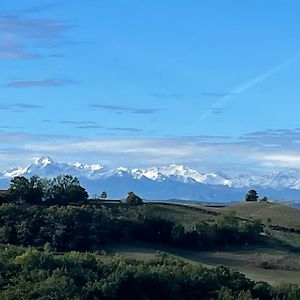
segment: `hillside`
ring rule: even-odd
[[[291,228],[300,229],[300,210],[289,206],[277,203],[269,202],[243,202],[238,204],[228,206],[224,208],[214,208],[213,210],[217,212],[224,212],[230,210],[235,210],[239,216],[248,219],[260,219],[263,223],[267,224],[269,222],[273,225],[282,226]]]
[[[274,286],[282,282],[300,284],[300,266],[299,261],[300,233],[289,231],[299,227],[300,211],[286,206],[272,203],[245,203],[224,207],[210,207],[202,205],[186,205],[159,203],[146,203],[136,206],[132,206],[121,203],[100,202],[96,204],[84,205],[79,204],[54,206],[6,203],[0,206],[0,242],[5,245],[10,244],[21,246],[32,246],[40,250],[45,249],[53,251],[56,256],[76,250],[91,253],[102,253],[106,256],[100,259],[108,260],[118,253],[128,258],[143,261],[154,259],[158,250],[175,256],[194,265],[203,265],[209,268],[220,265],[237,269],[251,279],[257,281],[266,281]],[[255,223],[255,219],[261,218],[263,222],[273,216],[278,228],[264,226],[262,234],[259,223]]]
[[[220,216],[231,211],[235,211],[237,216],[250,221],[257,219],[262,221],[263,224],[271,224],[269,225],[284,227],[288,229],[291,228],[296,230],[300,229],[300,210],[284,204],[269,202],[242,202],[235,204],[224,206],[210,206],[198,204],[189,205],[166,203],[154,202],[152,203],[146,203],[143,207],[139,208],[147,214],[171,220],[186,225],[184,226],[191,225],[200,221],[216,222]]]
[[[216,266],[221,264],[226,266],[235,268],[244,273],[248,277],[254,280],[263,280],[275,285],[284,282],[294,283],[300,285],[300,257],[299,252],[290,251],[295,248],[300,248],[300,234],[282,230],[286,228],[291,229],[299,229],[300,217],[300,210],[284,205],[273,203],[243,203],[245,202],[225,207],[209,207],[202,205],[186,206],[186,205],[155,203],[145,204],[137,209],[145,215],[153,216],[172,221],[183,225],[187,228],[191,228],[200,222],[206,222],[212,224],[216,224],[228,212],[235,211],[237,216],[250,221],[257,219],[261,219],[264,224],[267,224],[268,217],[272,219],[272,224],[280,227],[276,230],[265,226],[264,231],[271,235],[262,243],[251,246],[249,245],[220,247],[219,251],[204,251],[182,250],[158,246],[138,244],[118,244],[109,246],[106,249],[107,253],[112,254],[118,253],[130,258],[141,260],[153,259],[157,250],[164,251],[195,264],[202,264],[208,266]]]

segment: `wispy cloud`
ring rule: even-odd
[[[43,106],[39,105],[35,105],[23,103],[18,103],[16,104],[0,104],[0,110],[6,110],[13,111],[22,112],[26,110],[29,110],[43,108]]]
[[[79,129],[103,129],[113,131],[117,131],[134,132],[142,132],[143,130],[138,128],[124,127],[109,127],[98,125],[81,125],[76,127]]]
[[[126,106],[116,105],[109,105],[95,104],[91,104],[88,106],[92,109],[100,109],[119,112],[128,112],[136,114],[153,114],[157,112],[161,111],[161,109],[149,108],[134,108]]]
[[[1,124],[0,129],[22,129],[25,127],[19,126],[14,126],[2,125]]]
[[[5,44],[5,37],[2,38],[2,40],[0,36],[0,59],[8,60],[23,59],[38,59],[44,57],[40,54],[31,52],[26,50],[22,45],[12,44]]]
[[[83,125],[96,124],[96,122],[94,121],[75,121],[65,120],[61,120],[63,121],[59,121],[59,123],[64,124],[79,125]]]
[[[235,94],[231,93],[226,93],[210,92],[205,92],[207,93],[203,93],[199,94],[202,96],[209,97],[219,97],[232,96]]]
[[[54,4],[45,4],[43,5],[38,5],[27,8],[22,9],[17,11],[18,14],[23,14],[25,15],[39,13],[47,11],[56,7],[58,7]]]
[[[130,132],[136,133],[141,132],[146,132],[146,131],[139,128],[129,127],[112,127],[101,125],[94,121],[81,121],[63,120],[59,121],[47,120],[43,120],[44,123],[56,123],[70,125],[75,125],[75,128],[80,129],[102,129],[110,131]]]
[[[291,152],[300,150],[300,131],[299,127],[294,129],[271,129],[263,131],[258,131],[242,135],[239,140],[246,143],[250,143],[257,146],[267,148],[275,148],[281,151],[286,151]]]
[[[244,92],[250,88],[266,80],[273,75],[279,72],[290,65],[296,62],[300,59],[300,52],[295,55],[284,61],[278,64],[274,67],[269,70],[250,80],[242,83],[233,88],[230,92],[223,95],[221,93],[220,95],[216,94],[217,100],[211,105],[209,109],[205,112],[197,119],[196,119],[192,125],[196,125],[198,123],[203,120],[212,113],[215,113],[216,110],[221,110],[227,102],[233,100],[235,96],[240,94]]]
[[[10,82],[4,85],[4,87],[11,88],[23,88],[42,87],[63,87],[69,85],[75,84],[78,82],[68,79],[45,79],[43,80],[36,80],[22,81],[18,81]]]
[[[34,135],[28,133],[20,132],[5,132],[0,130],[0,144],[15,143],[23,142],[31,140],[34,136]]]
[[[181,94],[175,93],[153,93],[149,95],[152,97],[162,99],[168,99],[177,98],[181,98],[182,96]]]
[[[223,112],[223,108],[211,108],[210,112],[213,114],[219,114]]]
[[[48,142],[52,143],[55,140],[60,141],[58,142],[69,140],[67,141],[76,140],[78,141],[79,138],[75,136],[68,135],[62,134],[41,134],[31,133],[24,131],[16,131],[4,130],[0,130],[0,144],[5,144],[9,143],[11,146],[15,143],[21,143],[23,144],[24,142],[33,144],[43,142]],[[9,126],[5,129],[12,129],[17,127],[11,127]],[[1,128],[4,129],[6,128]]]
[[[53,5],[45,5],[43,6],[38,6],[13,12],[5,13],[0,13],[0,59],[35,59],[45,57],[54,57],[59,53],[41,54],[41,48],[49,48],[58,47],[69,42],[65,35],[73,26],[60,20],[44,18],[35,18],[30,15],[53,7]]]

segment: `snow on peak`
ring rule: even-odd
[[[89,165],[89,168],[93,171],[98,171],[102,169],[104,169],[102,168],[104,167],[99,164],[91,164],[93,165]]]
[[[56,162],[46,155],[35,160],[35,162],[25,167],[17,167],[0,173],[0,177],[5,179],[20,176],[31,176],[36,175],[43,177],[52,178],[61,174],[70,174],[77,177],[94,180],[109,178],[114,176],[121,177],[128,180],[142,181],[146,179],[159,182],[176,181],[183,183],[198,183],[206,185],[220,185],[235,188],[245,188],[256,187],[282,189],[284,188],[300,190],[300,170],[296,169],[283,170],[275,172],[263,174],[240,174],[233,177],[217,172],[200,172],[194,169],[181,165],[171,164],[167,166],[142,168],[135,168],[131,169],[123,167],[109,169],[99,164],[84,164],[77,162],[76,164]]]
[[[34,163],[37,165],[46,166],[54,163],[53,159],[47,156],[42,156],[44,157],[37,158]]]
[[[77,162],[76,163],[71,166],[73,166],[79,169],[94,171],[98,171],[103,169],[104,167],[99,164],[84,165],[84,164]]]
[[[128,173],[129,171],[129,169],[124,167],[118,167],[116,170],[116,174],[119,175],[123,175],[124,173]]]
[[[22,168],[14,168],[7,171],[3,173],[4,177],[8,177],[11,178],[21,176],[25,174],[28,170],[29,166]]]
[[[179,179],[181,181],[187,182],[192,180],[199,183],[208,184],[214,184],[231,186],[232,182],[224,176],[219,175],[214,173],[201,174],[196,170],[180,165],[172,164],[166,167],[161,167],[159,168],[155,167],[143,169],[132,169],[131,173],[134,179],[139,179],[145,177],[151,180],[158,180],[160,181],[165,180],[168,178],[172,178]]]
[[[74,167],[81,169],[85,168],[84,167],[84,165],[79,162],[76,162],[74,165]]]

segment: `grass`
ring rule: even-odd
[[[216,214],[211,215],[210,212],[212,212],[203,206],[193,207],[184,205],[170,204],[154,203],[156,204],[147,203],[139,208],[144,215],[151,217],[157,217],[169,220],[175,223],[178,223],[182,225],[186,228],[190,228],[203,221],[209,223],[215,223],[219,216]]]
[[[287,232],[283,232],[275,230],[271,230],[270,232],[272,237],[285,244],[294,248],[296,248],[300,249],[300,234],[296,233]]]
[[[261,220],[263,224],[267,225],[264,229],[271,234],[270,235],[281,243],[286,245],[300,248],[300,234],[298,233],[286,232],[275,230],[268,226],[280,226],[289,229],[293,228],[300,231],[300,210],[281,204],[266,202],[243,202],[238,204],[221,207],[207,207],[203,205],[195,205],[191,206],[187,205],[156,203],[148,203],[132,210],[136,213],[137,212],[150,217],[157,217],[169,220],[182,225],[187,229],[191,228],[197,224],[204,222],[212,224],[217,222],[222,215],[230,211],[236,211],[237,216],[247,220],[252,221],[257,219]]]
[[[193,263],[209,266],[223,265],[235,268],[250,278],[257,281],[266,281],[274,285],[284,282],[300,284],[300,259],[299,252],[291,252],[289,246],[300,247],[300,233],[287,232],[265,227],[272,235],[264,245],[232,247],[216,251],[200,251],[180,250],[158,246],[137,244],[133,245],[121,244],[111,246],[106,249],[108,254],[113,254],[118,253],[130,258],[141,260],[145,260],[153,258],[157,250],[163,251]],[[244,203],[223,207],[208,207],[201,205],[192,205],[194,206],[172,204],[156,203],[147,203],[141,206],[133,208],[128,208],[125,213],[128,216],[142,214],[149,217],[156,217],[169,220],[173,222],[181,224],[186,228],[190,228],[202,221],[213,224],[225,213],[232,210],[236,211],[237,216],[250,221],[259,219],[265,224],[289,228],[300,229],[300,210],[279,204],[266,202]]]
[[[148,260],[154,258],[157,251],[162,251],[194,264],[201,264],[210,267],[221,265],[234,268],[243,273],[249,278],[256,281],[266,281],[273,285],[277,285],[283,282],[288,283],[294,283],[300,285],[300,274],[299,255],[277,250],[267,249],[263,247],[259,247],[239,248],[235,247],[220,251],[197,251],[181,250],[157,246],[137,244],[133,245],[125,244],[115,244],[106,248],[108,255],[120,254],[128,258],[140,260]],[[263,262],[269,263],[269,267],[261,263]]]
[[[265,202],[243,202],[238,204],[224,207],[225,208],[213,208],[213,210],[222,213],[229,210],[235,210],[238,216],[248,219],[259,219],[266,224],[269,218],[272,225],[281,226],[285,227],[290,228],[300,229],[300,210],[289,206],[277,203]]]

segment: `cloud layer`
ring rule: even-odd
[[[173,163],[190,165],[199,169],[236,172],[266,169],[295,168],[300,168],[300,129],[293,130],[281,129],[249,133],[237,138],[209,136],[201,136],[158,138],[106,138],[81,138],[73,136],[45,135],[35,135],[22,132],[8,132],[0,131],[0,157],[5,161],[14,153],[25,153],[30,157],[45,155],[49,155],[62,160],[80,160],[85,161],[97,158],[101,163],[130,166],[145,166],[169,164]],[[98,125],[78,123],[71,121],[67,123],[80,128],[103,128]],[[115,131],[139,131],[139,129],[131,128],[117,128],[102,127],[108,130]]]

